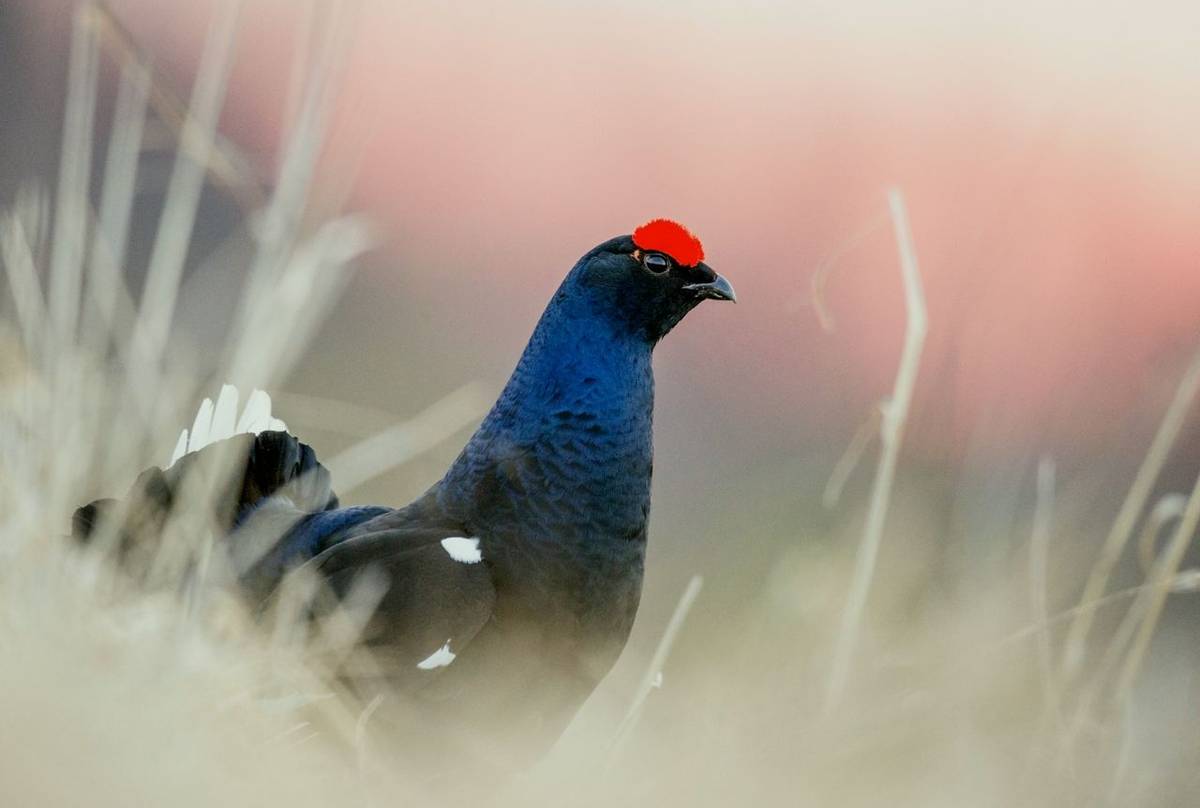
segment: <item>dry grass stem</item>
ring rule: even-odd
[[[608,751],[608,765],[612,765],[618,757],[629,735],[636,725],[651,691],[662,684],[663,671],[673,644],[703,586],[702,576],[694,575],[683,592],[661,639],[656,648],[649,665],[628,708],[615,732]]]
[[[861,627],[863,613],[873,577],[895,474],[898,455],[911,402],[928,324],[924,294],[903,197],[899,189],[892,188],[887,195],[893,222],[905,292],[906,326],[903,349],[892,395],[881,407],[880,437],[882,446],[862,540],[859,548],[845,609],[838,633],[826,690],[826,710],[833,710],[838,705],[845,689],[851,661]]]
[[[1080,604],[1097,600],[1101,597],[1114,568],[1130,536],[1172,447],[1177,439],[1200,386],[1200,351],[1196,352],[1186,370],[1107,536],[1080,596]],[[1070,627],[1064,645],[1062,666],[1064,681],[1071,681],[1078,673],[1084,657],[1086,641],[1092,624],[1092,613],[1083,610]]]

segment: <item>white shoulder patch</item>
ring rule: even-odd
[[[453,560],[466,564],[473,564],[482,561],[482,553],[479,547],[479,538],[449,537],[440,541],[443,547]]]
[[[240,393],[235,385],[224,384],[215,404],[210,398],[204,398],[190,428],[183,430],[172,454],[168,467],[172,466],[186,454],[195,452],[215,442],[243,433],[256,434],[266,430],[287,431],[286,423],[272,416],[271,397],[264,391],[256,389],[248,397],[240,417],[235,421]]]
[[[450,644],[451,640],[449,637],[444,645],[424,660],[417,664],[418,669],[429,670],[446,666],[453,662],[456,656],[450,649]]]

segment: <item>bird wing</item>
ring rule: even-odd
[[[333,608],[367,606],[370,617],[356,616],[363,623],[359,644],[369,652],[370,666],[347,674],[358,686],[380,677],[390,686],[411,689],[437,679],[492,617],[496,594],[489,565],[484,563],[478,541],[442,509],[435,490],[403,509],[363,506],[306,511],[322,499],[311,495],[298,500],[273,493],[258,501],[230,538],[229,547],[238,568],[245,570],[239,583],[252,602],[267,604],[292,571],[303,577],[313,572],[335,599],[313,609],[318,619]],[[258,489],[263,492],[284,491],[298,482],[290,480],[282,487],[275,487],[275,452],[251,456],[246,478],[255,478],[259,463],[270,483]],[[300,478],[317,476],[327,491],[328,477],[307,446],[287,436],[298,448],[285,454],[303,459]],[[238,564],[237,557],[245,552],[253,564]],[[330,490],[329,502],[336,502]]]
[[[238,436],[249,443],[245,471],[236,506],[239,517],[226,543],[243,592],[253,604],[268,605],[289,573],[299,570],[316,573],[336,599],[314,610],[318,617],[331,606],[361,605],[363,586],[377,597],[359,639],[373,659],[375,671],[357,671],[349,677],[360,684],[381,675],[393,686],[417,686],[436,678],[472,640],[492,615],[496,595],[489,567],[482,560],[478,542],[443,511],[432,492],[403,510],[372,506],[338,507],[327,472],[307,445],[284,432],[264,432],[256,436]],[[213,449],[205,448],[197,455],[187,455],[177,466]]]
[[[419,509],[403,509],[362,524],[314,558],[308,568],[318,573],[341,602],[353,602],[355,588],[361,586],[374,592],[377,601],[359,639],[374,661],[376,671],[358,671],[351,676],[358,684],[379,676],[394,687],[416,688],[435,680],[468,646],[493,616],[496,594],[489,565],[483,562],[478,539],[430,521]]]

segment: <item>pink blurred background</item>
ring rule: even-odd
[[[913,440],[937,452],[976,436],[988,444],[1027,430],[1050,452],[1105,444],[1123,433],[1132,409],[1159,405],[1200,334],[1200,64],[1195,51],[1200,7],[1184,3],[1153,16],[1136,4],[914,4],[766,3],[564,4],[529,2],[493,8],[376,2],[363,4],[326,174],[357,171],[350,202],[382,220],[394,265],[361,281],[455,313],[440,324],[452,337],[429,351],[497,349],[496,360],[509,357],[561,274],[589,246],[655,215],[676,216],[702,235],[714,265],[737,283],[742,306],[701,311],[665,347],[662,369],[690,391],[668,404],[721,409],[724,422],[746,416],[775,425],[784,443],[809,419],[842,433],[890,388],[903,331],[902,294],[882,189],[896,183],[908,198],[932,319]],[[277,142],[297,15],[291,3],[249,3],[227,116],[229,133],[252,152],[267,157]],[[120,0],[113,8],[172,71],[186,77],[198,55],[207,7]],[[825,258],[842,251],[827,285],[836,333],[821,332],[810,299],[810,277]]]
[[[474,376],[498,387],[561,274],[590,246],[656,215],[679,218],[703,237],[711,263],[737,285],[738,307],[703,306],[660,349],[659,443],[668,487],[680,467],[723,480],[799,457],[813,457],[812,480],[819,479],[892,383],[904,329],[903,295],[883,190],[896,184],[907,197],[931,320],[905,456],[936,466],[1027,464],[1040,452],[1081,462],[1103,453],[1116,481],[1138,456],[1200,335],[1200,61],[1196,48],[1200,6],[1061,3],[661,3],[516,3],[502,7],[361,2],[318,192],[376,217],[385,243],[362,270],[291,384],[404,413]],[[285,114],[289,74],[308,5],[272,0],[246,4],[223,130],[269,179]],[[114,0],[112,7],[184,96],[199,56],[213,4]],[[20,51],[15,95],[59,99],[70,3],[19,3],[7,26]],[[812,276],[832,258],[825,298],[836,328],[822,330],[812,301]],[[714,445],[725,462],[712,468]]]

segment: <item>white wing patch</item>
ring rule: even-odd
[[[482,553],[479,547],[479,538],[449,537],[440,541],[443,547],[453,560],[466,564],[474,564],[482,561]]]
[[[424,670],[430,670],[446,666],[453,662],[456,656],[450,649],[450,644],[451,640],[449,637],[444,645],[424,660],[417,664],[418,668]]]
[[[272,404],[269,394],[262,390],[254,389],[247,399],[240,418],[236,418],[239,398],[238,388],[231,384],[224,384],[215,403],[206,397],[201,404],[190,429],[183,430],[172,454],[168,468],[186,454],[195,452],[215,442],[243,433],[256,434],[266,430],[287,431],[287,426],[283,421],[272,416]]]

